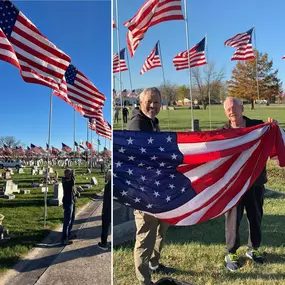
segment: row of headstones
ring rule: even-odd
[[[54,198],[53,196],[50,200],[49,198],[49,205],[52,206],[58,206],[62,205],[63,192],[63,188],[62,183],[58,183],[54,185]],[[82,186],[77,186],[77,190],[78,192],[82,192],[85,190],[83,189],[88,189],[92,187],[92,185],[97,186],[98,184],[98,182],[96,178],[94,177],[92,177],[90,183]],[[48,189],[46,187],[42,187],[42,191],[44,194],[46,190],[48,193]]]
[[[30,194],[30,190],[27,189],[23,190],[18,189],[18,185],[16,184],[11,180],[7,180],[5,184],[0,192],[0,198],[12,199],[16,199],[14,193],[29,194]],[[56,183],[54,186],[54,197],[50,199],[50,205],[53,205],[58,206],[62,204],[63,192],[63,190],[62,183]],[[94,177],[92,177],[90,183],[82,186],[78,186],[77,189],[80,192],[84,191],[84,188],[90,189],[93,185],[96,186],[98,185],[98,180]],[[42,187],[41,190],[42,194],[49,190],[45,187]],[[44,186],[41,184],[35,185],[39,187]]]

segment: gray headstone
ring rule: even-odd
[[[42,193],[45,193],[46,189],[46,187],[42,187],[41,190]],[[47,191],[48,193],[48,189],[47,187]]]
[[[37,174],[37,170],[36,170],[32,168],[31,171],[31,175],[33,176]]]
[[[43,175],[43,170],[40,169],[38,172],[39,175]]]
[[[52,167],[48,167],[48,173],[51,173],[49,174],[54,173],[53,170],[53,168]]]
[[[18,174],[23,174],[24,173],[24,169],[23,168],[19,168],[18,170]]]
[[[24,189],[23,189],[19,191],[21,192],[19,193],[24,194],[30,194],[30,190]]]
[[[86,171],[87,174],[90,174],[91,172],[92,171],[88,168]]]
[[[3,194],[1,195],[6,195],[13,194],[14,192],[18,193],[21,191],[19,190],[18,189],[18,185],[16,184],[11,180],[7,180],[4,185],[2,193],[0,195]]]
[[[78,186],[77,189],[78,192],[84,192],[84,189],[80,186]]]
[[[98,182],[96,178],[94,177],[92,177],[91,180],[90,184],[93,185],[97,186],[98,184]]]
[[[38,170],[38,166],[35,165],[31,168],[37,171]]]
[[[63,192],[63,188],[62,183],[59,183],[54,185],[54,197],[49,200],[49,205],[54,206],[58,206],[62,205]]]

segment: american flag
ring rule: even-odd
[[[160,67],[161,67],[160,55],[159,54],[158,47],[159,41],[158,41],[155,46],[151,53],[149,55],[144,63],[144,64],[140,72],[141,75],[145,72],[153,68]]]
[[[40,84],[51,88],[57,90],[63,78],[65,72],[70,63],[71,59],[44,36],[40,32],[34,24],[20,11],[9,1],[4,1],[0,0],[0,60],[3,60],[13,65],[19,69],[22,77],[25,82]]]
[[[284,59],[285,59],[285,55],[281,58]]]
[[[135,91],[135,89],[134,89],[128,93],[127,96],[128,97],[137,97],[137,95]]]
[[[236,48],[236,50],[231,59],[232,61],[235,60],[246,60],[253,59],[255,58],[254,53],[252,47],[252,36],[253,28],[248,31],[244,33],[240,33],[231,38],[226,41],[225,41],[224,45]]]
[[[111,126],[108,122],[103,119],[97,118],[93,119],[89,119],[89,128],[97,133],[97,134],[110,140],[112,139],[112,131]]]
[[[60,153],[60,150],[52,146],[52,154],[57,155]]]
[[[201,132],[176,133],[170,132],[150,132],[114,131],[113,157],[114,197],[119,202],[128,206],[151,214],[171,224],[182,225],[190,225],[200,223],[218,217],[234,207],[260,174],[265,166],[268,158],[278,156],[280,166],[285,166],[285,133],[278,125],[266,123],[254,127],[248,128]]]
[[[86,141],[86,145],[89,150],[93,150],[92,144],[90,142]]]
[[[99,108],[104,107],[104,102],[106,98],[95,86],[82,72],[77,69],[74,65],[70,64],[67,69],[64,77],[60,86],[60,91],[54,91],[54,94],[67,102],[77,108],[77,112],[80,110],[84,112],[95,112]]]
[[[128,70],[128,69],[126,65],[125,56],[125,48],[123,48],[120,52],[120,59],[117,53],[113,57],[113,73],[122,72]]]
[[[190,49],[190,68],[191,68],[203,65],[208,63],[207,62],[205,56],[205,36],[200,42]],[[175,56],[173,60],[173,63],[176,69],[176,70],[180,70],[189,68],[188,59],[189,53],[188,51],[184,51]]]
[[[72,148],[67,145],[63,143],[62,144],[62,151],[67,152],[68,152],[68,153],[72,151]]]
[[[128,28],[127,37],[127,42],[131,57],[133,57],[136,50],[140,42],[144,37],[149,27],[150,27],[165,21],[176,20],[183,20],[184,18],[182,13],[181,0],[147,0],[144,4],[138,11],[135,16],[128,21],[123,24]]]

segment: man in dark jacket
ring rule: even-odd
[[[122,112],[123,118],[123,122],[126,123],[127,123],[127,119],[129,112],[126,106],[124,106]]]
[[[261,174],[250,188],[244,195],[236,206],[226,213],[226,237],[227,253],[225,259],[225,265],[228,270],[233,271],[238,270],[240,267],[239,261],[236,252],[240,245],[239,228],[245,208],[247,216],[249,229],[248,247],[245,254],[249,258],[255,262],[260,264],[264,263],[264,258],[259,250],[261,242],[261,225],[263,213],[264,191],[264,184],[267,182],[266,169],[264,168]],[[242,114],[244,109],[241,101],[232,97],[227,97],[224,103],[224,107],[225,113],[229,121],[224,127],[224,129],[229,129],[249,127],[264,123],[262,120],[249,119]],[[268,117],[268,122],[277,122]]]
[[[102,216],[102,223],[101,240],[98,244],[99,247],[104,250],[108,250],[109,249],[107,241],[109,229],[109,227],[111,223],[111,170],[107,170],[109,171],[106,174],[106,182],[107,182],[104,189],[103,203]]]
[[[63,198],[64,218],[63,229],[62,233],[61,242],[63,245],[67,245],[72,243],[69,239],[71,236],[71,231],[73,226],[75,215],[75,202],[77,198],[79,195],[77,192],[75,188],[75,184],[74,171],[71,169],[65,169],[64,173],[64,177],[62,178],[63,188]]]
[[[169,269],[159,263],[160,255],[163,245],[169,224],[166,223],[156,218],[141,211],[134,210],[136,226],[136,240],[134,252],[134,256],[136,275],[141,285],[148,285],[153,284],[151,281],[151,277],[150,273],[160,272],[163,273],[169,273]],[[133,115],[128,125],[128,130],[138,131],[155,132],[160,131],[158,119],[156,117],[160,110],[161,106],[161,94],[157,88],[146,88],[140,95],[140,109],[133,109]]]

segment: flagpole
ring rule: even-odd
[[[76,111],[74,107],[74,160],[73,158],[74,162],[74,172],[75,170],[75,151],[76,145],[75,147],[76,135]]]
[[[260,108],[260,98],[259,87],[258,72],[258,53],[257,49],[256,36],[255,26],[253,24],[254,37],[255,45],[256,57],[255,55],[256,71],[256,76],[257,90],[257,94],[258,100],[259,110]],[[259,112],[258,115],[259,117]]]
[[[132,85],[131,74],[129,60],[128,52],[126,50],[127,58],[128,67],[129,75],[130,85],[131,91],[131,93],[133,89]]]
[[[90,169],[92,173],[92,150],[93,148],[92,143],[93,145],[92,136],[92,130],[90,131],[91,135],[90,134],[91,138],[91,147],[90,152],[91,156],[90,154],[90,159],[91,163],[90,164]]]
[[[48,183],[48,179],[47,179],[49,175],[49,169],[50,153],[48,148],[47,161],[46,178],[44,198],[44,227],[46,227],[47,211],[47,201]],[[52,101],[53,91],[51,88],[50,97],[50,104],[49,119],[48,136],[48,143],[50,149],[51,139],[51,134],[52,116]]]
[[[118,54],[119,60],[119,88],[120,94],[121,108],[122,126],[122,131],[124,128],[123,118],[122,113],[123,107],[122,90],[121,73],[120,55],[120,47],[119,30],[119,24],[118,7],[118,0],[116,0],[116,21],[117,39]]]
[[[166,83],[164,70],[162,57],[161,46],[160,41],[158,41],[159,50],[161,62],[162,70],[164,85],[166,91],[167,91],[166,87]],[[168,104],[168,100],[167,100],[166,101],[167,105],[168,117],[168,131],[170,131],[170,124],[169,111]],[[167,99],[167,96],[166,98]]]
[[[211,113],[211,101],[210,97],[211,99],[210,85],[210,81],[209,79],[208,86],[208,91],[209,107],[209,118],[210,126],[210,130],[212,130],[212,126]],[[209,61],[209,58],[208,43],[207,35],[205,35],[205,41],[207,57],[207,61],[208,77],[210,73]]]
[[[87,121],[87,143],[89,140],[88,141],[89,138],[88,125],[88,118]],[[86,152],[87,150],[87,169],[88,167],[88,163],[89,159],[88,158],[89,155],[88,146]]]
[[[192,92],[191,85],[192,87],[191,80],[191,74],[190,59],[189,42],[188,25],[187,7],[186,0],[184,0],[185,15],[185,19],[186,37],[186,45],[188,56],[188,64],[189,78],[188,76],[189,84],[189,91],[191,107],[191,118],[192,122],[191,123],[192,131],[194,131],[194,121],[193,104]]]

